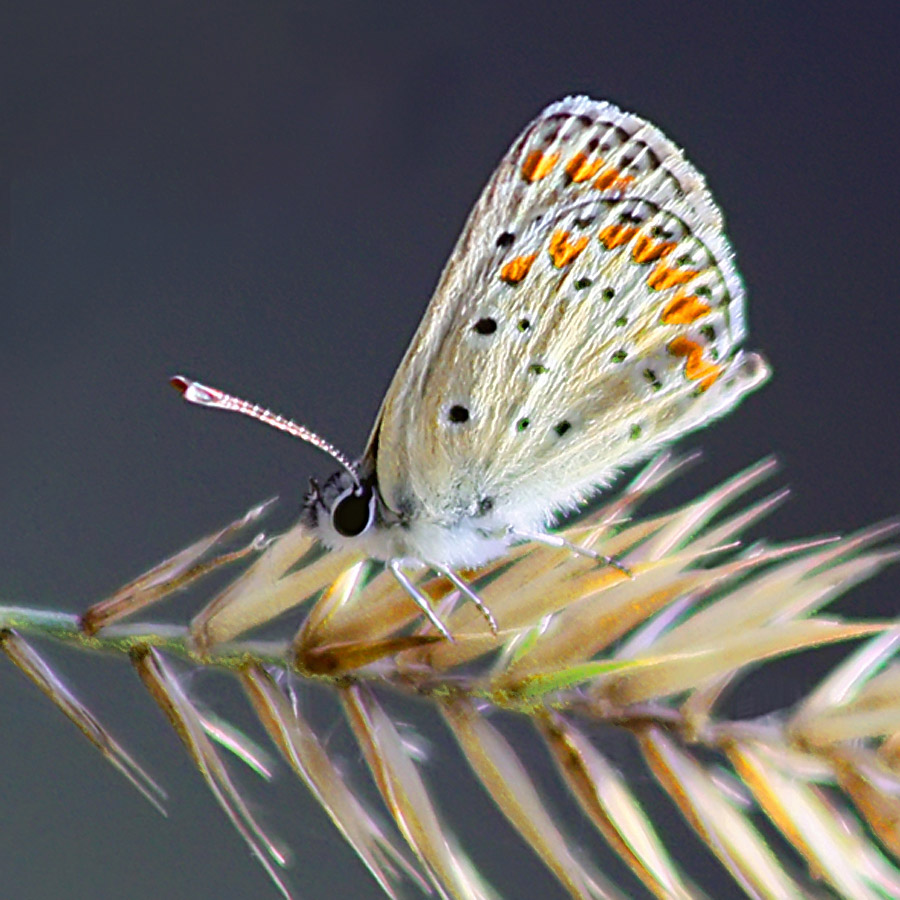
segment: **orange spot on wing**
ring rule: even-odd
[[[533,182],[543,179],[549,174],[559,160],[559,154],[545,154],[538,150],[534,150],[526,159],[522,167],[521,172],[522,176],[526,181]]]
[[[578,183],[590,179],[600,170],[603,165],[603,158],[597,158],[591,160],[583,153],[576,153],[567,165],[565,170],[571,181]]]
[[[712,308],[694,295],[688,295],[684,290],[679,290],[674,297],[664,308],[661,315],[662,322],[666,324],[689,324],[709,313]]]
[[[680,336],[672,340],[668,345],[669,352],[676,356],[685,358],[685,375],[688,379],[699,382],[699,388],[704,391],[714,383],[722,373],[722,367],[703,359],[703,349],[700,344],[684,336]]]
[[[677,246],[676,242],[654,241],[646,235],[642,234],[636,239],[634,247],[632,251],[632,256],[636,263],[645,263],[657,260],[667,255]]]
[[[626,243],[637,233],[638,229],[632,226],[627,226],[623,224],[612,224],[602,229],[597,237],[603,245],[608,249],[613,249]]]
[[[648,286],[657,290],[662,290],[687,283],[700,274],[698,270],[679,268],[671,268],[661,263],[653,271],[648,277],[647,282]]]
[[[587,246],[589,242],[589,237],[585,235],[572,242],[569,241],[570,232],[558,230],[552,236],[549,247],[549,253],[556,268],[560,268],[572,262]]]
[[[526,256],[520,256],[515,258],[501,268],[500,273],[500,279],[511,285],[517,284],[527,275],[534,262],[537,257],[537,253]]]
[[[614,189],[621,190],[625,188],[636,179],[634,176],[626,175],[622,175],[619,169],[610,167],[602,171],[594,183],[594,187],[599,190],[610,190]]]

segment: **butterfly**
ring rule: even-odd
[[[500,162],[470,214],[419,327],[387,391],[363,456],[355,462],[308,429],[231,395],[177,375],[173,382],[192,403],[245,413],[305,439],[332,455],[343,468],[320,487],[313,482],[301,520],[329,548],[355,547],[369,557],[383,561],[444,637],[452,637],[407,572],[424,565],[448,578],[460,592],[478,604],[495,633],[496,621],[458,570],[476,568],[504,554],[511,545],[527,538],[561,544],[547,528],[609,484],[617,472],[730,409],[767,379],[770,369],[760,355],[739,349],[744,336],[744,290],[718,208],[701,175],[654,125],[609,103],[573,96],[550,105],[525,129]]]

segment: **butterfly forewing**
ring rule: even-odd
[[[409,516],[449,523],[479,516],[519,527],[545,520],[553,508],[567,505],[662,443],[728,409],[766,374],[759,360],[736,350],[743,335],[743,291],[722,226],[722,218],[700,175],[655,127],[608,104],[572,97],[550,107],[529,126],[501,162],[471,214],[421,324],[385,398],[369,452],[386,505]]]

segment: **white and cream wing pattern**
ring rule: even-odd
[[[761,357],[738,350],[744,334],[744,293],[719,211],[699,173],[655,126],[610,104],[579,97],[554,103],[529,125],[502,160],[471,213],[418,330],[386,395],[368,450],[385,504],[401,514],[450,524],[474,516],[522,527],[546,520],[551,510],[569,505],[659,445],[726,411],[767,376]]]

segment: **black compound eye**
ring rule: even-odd
[[[348,492],[338,500],[332,508],[331,513],[332,524],[336,531],[343,536],[350,537],[356,536],[366,531],[372,522],[374,514],[371,490],[363,488],[361,493],[354,492],[355,489]]]

